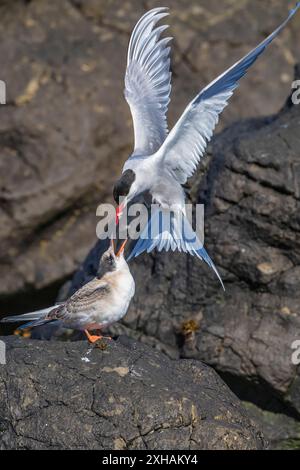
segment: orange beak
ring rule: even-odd
[[[118,257],[121,256],[122,252],[123,253],[128,240],[127,238],[122,244],[116,256]]]
[[[114,241],[115,240],[111,239],[110,245],[114,253],[115,253],[115,250]]]

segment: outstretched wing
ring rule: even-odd
[[[192,176],[201,158],[204,154],[206,149],[207,143],[211,138],[220,114],[226,106],[234,91],[238,86],[240,78],[244,76],[249,68],[283,28],[300,7],[300,3],[297,3],[296,7],[291,11],[288,17],[276,30],[254,49],[243,58],[226,71],[200,92],[188,106],[158,151],[156,157],[162,160],[160,164],[164,166],[181,184],[185,183],[188,177]]]
[[[166,115],[168,107],[171,86],[170,60],[169,56],[170,48],[166,46],[172,38],[166,38],[160,39],[160,35],[168,26],[156,26],[158,21],[168,15],[167,8],[155,8],[145,14],[139,21],[135,27],[130,40],[128,51],[127,66],[125,78],[125,97],[130,107],[133,121],[135,138],[134,155],[150,155],[156,151],[164,141],[168,132]]]

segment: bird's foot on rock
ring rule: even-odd
[[[90,334],[88,330],[85,330],[85,333],[89,342],[92,344],[93,344],[102,339],[103,337],[100,335],[94,335]]]
[[[91,335],[88,330],[86,330],[84,331],[87,337],[88,341],[92,344],[94,344],[103,339],[107,339],[111,340],[113,338],[109,337],[105,337],[101,335]]]

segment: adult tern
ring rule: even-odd
[[[157,26],[158,21],[168,15],[167,8],[155,8],[145,14],[138,22],[134,29],[129,43],[125,84],[125,96],[131,110],[134,130],[134,150],[124,165],[122,176],[114,186],[114,198],[119,205],[117,209],[117,221],[127,204],[139,195],[148,192],[152,197],[152,201],[158,204],[160,208],[154,212],[136,244],[129,258],[135,257],[145,251],[150,252],[155,248],[159,250],[177,250],[185,252],[204,260],[215,272],[222,282],[214,264],[197,236],[194,232],[186,216],[184,191],[182,185],[192,176],[205,152],[207,145],[211,138],[219,117],[242,78],[250,67],[285,26],[300,7],[299,1],[285,21],[271,34],[255,48],[209,84],[191,101],[169,134],[166,116],[171,88],[170,57],[169,37],[161,38],[161,34],[168,26]],[[119,203],[122,196],[123,202]]]

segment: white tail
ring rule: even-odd
[[[153,212],[150,220],[142,232],[134,248],[130,254],[127,260],[128,261],[146,251],[148,253],[156,248],[159,252],[163,250],[168,251],[170,250],[184,252],[203,260],[211,267],[217,276],[224,290],[225,290],[222,280],[213,262],[210,258],[203,245],[199,240],[196,234],[193,230],[187,218],[182,212],[158,209]]]

